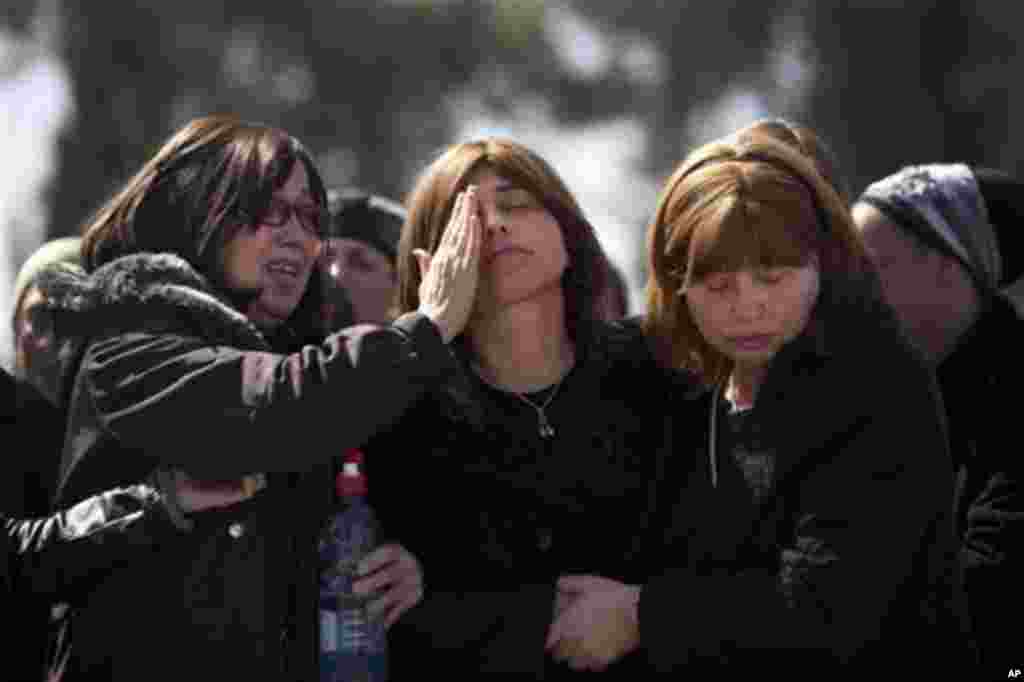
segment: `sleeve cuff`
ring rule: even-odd
[[[409,358],[419,363],[425,376],[444,377],[455,371],[456,367],[454,357],[448,345],[444,341],[439,329],[426,315],[418,312],[411,312],[398,317],[391,325],[404,334],[410,346]]]

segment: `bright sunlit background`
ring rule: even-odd
[[[641,312],[644,274],[643,232],[663,180],[690,148],[766,115],[781,115],[812,125],[831,143],[854,190],[910,162],[949,161],[983,162],[1016,171],[1022,143],[1011,124],[1023,106],[1015,84],[1021,62],[1012,28],[1024,10],[1004,2],[855,2],[795,0],[616,3],[578,0],[416,0],[269,2],[234,0],[115,3],[62,0],[10,0],[0,13],[0,308],[9,316],[12,281],[22,261],[45,239],[75,233],[88,213],[140,164],[170,132],[193,116],[227,110],[282,127],[301,138],[315,153],[330,184],[353,184],[401,199],[419,168],[446,143],[489,134],[511,135],[549,159],[575,193],[614,263],[628,275],[633,312]],[[0,325],[0,356],[10,352],[10,324]]]

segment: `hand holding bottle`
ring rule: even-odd
[[[383,618],[384,627],[388,628],[397,621],[400,616],[418,603],[423,597],[423,577],[420,565],[415,556],[402,546],[397,544],[388,544],[377,548],[360,562],[358,570],[359,576],[354,585],[354,590],[357,594],[376,595],[368,605],[369,612],[373,618]]]

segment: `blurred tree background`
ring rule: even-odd
[[[1023,104],[1011,85],[1022,68],[1014,31],[1024,6],[995,0],[759,0],[651,0],[635,3],[587,0],[292,0],[283,3],[252,0],[147,0],[100,2],[93,0],[9,0],[0,12],[0,31],[24,49],[0,51],[0,79],[11,78],[33,49],[53,55],[65,67],[73,107],[57,138],[56,167],[44,187],[45,218],[42,239],[76,232],[84,218],[179,125],[200,114],[230,111],[288,129],[313,149],[330,184],[356,184],[400,199],[417,171],[443,144],[482,132],[519,134],[561,170],[636,288],[643,278],[642,235],[659,183],[692,146],[765,115],[782,115],[814,126],[833,146],[854,191],[910,162],[976,161],[1020,172],[1023,142],[1010,126]],[[32,245],[12,250],[15,269]]]

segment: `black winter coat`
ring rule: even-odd
[[[316,537],[332,502],[334,459],[394,422],[408,405],[450,369],[451,355],[433,324],[422,315],[407,315],[388,327],[357,326],[330,336],[321,344],[281,355],[245,317],[224,303],[184,261],[169,255],[142,254],[116,260],[93,273],[82,295],[95,303],[66,323],[85,339],[72,392],[58,503],[64,505],[106,488],[140,480],[156,467],[183,470],[197,479],[231,479],[265,473],[268,487],[233,507],[191,515],[195,526],[183,546],[115,574],[73,605],[71,656],[65,680],[316,679],[318,642]]]
[[[705,390],[690,398],[698,409],[685,409],[677,426],[697,440],[696,458],[673,458],[663,499],[669,501],[663,570],[644,587],[639,607],[642,648],[656,671],[683,674],[728,664],[730,677],[743,671],[789,679],[814,679],[898,670],[956,673],[972,662],[973,653],[966,631],[962,590],[957,577],[950,502],[953,486],[945,425],[934,376],[894,329],[867,326],[828,347],[806,334],[783,349],[772,363],[745,425],[731,438],[724,399],[713,406],[717,411],[717,485],[713,487],[709,449],[713,392]],[[771,456],[769,492],[757,499],[731,453],[735,437]]]
[[[650,539],[650,513],[657,505],[655,486],[668,449],[666,413],[670,412],[668,377],[656,366],[637,327],[597,324],[577,338],[577,362],[546,411],[556,435],[547,441],[538,434],[538,413],[515,397],[485,385],[468,369],[465,353],[459,353],[463,370],[404,416],[396,429],[372,439],[367,448],[369,492],[386,533],[409,549],[421,561],[426,597],[391,628],[389,642],[394,682],[439,675],[446,679],[476,679],[482,673],[516,674],[519,679],[557,679],[578,675],[546,654],[544,644],[553,615],[556,579],[568,573],[594,574],[634,583],[643,581],[650,569],[643,552]],[[602,674],[607,678],[635,679],[637,659],[629,657]]]
[[[13,407],[0,418],[4,442],[12,446],[6,454],[4,477],[5,491],[0,497],[2,532],[0,539],[0,611],[3,615],[5,645],[2,679],[41,681],[46,662],[48,625],[51,604],[82,595],[113,572],[172,544],[183,532],[176,527],[162,497],[152,487],[141,485],[110,491],[88,498],[65,511],[47,515],[48,497],[59,456],[59,436],[63,431],[59,412],[27,384],[1,372],[3,401]]]
[[[1024,381],[1024,365],[1019,358],[1024,338],[1024,322],[1007,299],[995,298],[955,350],[938,368],[938,376],[948,414],[953,461],[957,474],[956,521],[971,619],[985,668],[1000,679],[1012,668],[1021,668],[1024,655],[1024,638],[1010,620],[1024,609],[1024,589],[1020,583],[1024,574],[1024,455],[1020,450],[1021,439],[1015,425],[1020,416],[1019,394]]]

